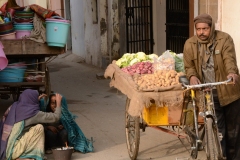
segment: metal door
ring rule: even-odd
[[[178,53],[182,53],[183,51],[183,47],[185,42],[189,37],[189,0],[167,0],[166,3],[166,48],[167,50],[171,50],[174,52]]]
[[[125,1],[126,11],[126,34],[127,52],[130,53],[135,53],[141,51],[147,54],[149,54],[153,53],[153,33],[152,12],[152,0],[127,0]]]

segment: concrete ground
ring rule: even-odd
[[[114,88],[110,88],[109,85],[110,79],[105,79],[97,78],[96,75],[104,72],[104,70],[90,65],[85,64],[81,58],[72,54],[66,54],[59,56],[48,64],[50,70],[51,84],[52,89],[54,92],[58,92],[64,95],[67,99],[69,110],[79,117],[75,120],[87,138],[93,137],[94,143],[94,152],[83,154],[75,151],[72,156],[72,160],[129,160],[128,152],[126,144],[125,131],[125,104],[126,96],[122,94]],[[145,132],[141,132],[139,153],[138,156],[138,160],[145,160],[149,159],[160,160],[190,160],[189,154],[177,137],[151,128],[147,127]],[[0,100],[1,113],[12,103],[11,99],[7,100]],[[205,159],[204,153],[200,152],[199,159]],[[54,160],[52,153],[51,155],[47,155],[48,160]],[[189,147],[184,139],[184,143]]]

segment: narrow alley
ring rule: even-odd
[[[126,144],[125,131],[125,106],[126,96],[117,90],[109,87],[110,79],[97,79],[96,74],[105,72],[104,70],[84,63],[77,63],[80,61],[77,56],[72,55],[74,54],[64,54],[59,56],[48,64],[50,75],[52,91],[63,94],[67,99],[69,110],[78,117],[76,121],[87,138],[93,137],[94,152],[84,154],[76,152],[72,154],[72,160],[129,160],[128,152]],[[171,160],[187,158],[191,157],[177,137],[148,127],[150,128],[146,128],[146,132],[141,132],[139,153],[137,158],[141,160],[153,159],[158,160]],[[0,100],[1,112],[1,117],[6,108],[13,102],[11,98],[7,100]],[[48,160],[53,160],[53,154],[47,155]],[[199,159],[204,156],[204,152],[202,152]]]

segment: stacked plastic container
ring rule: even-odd
[[[0,40],[5,39],[15,39],[15,32],[13,27],[13,23],[10,13],[8,13],[5,15],[1,14],[0,17]]]
[[[33,20],[34,12],[30,11],[15,11],[14,16],[14,29],[16,32],[16,39],[21,39],[27,36],[30,36],[31,32],[31,30],[32,30],[34,26],[33,25]]]

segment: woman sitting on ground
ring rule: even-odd
[[[27,159],[44,160],[44,132],[43,123],[53,123],[59,121],[61,114],[61,102],[62,96],[56,93],[56,109],[54,113],[49,113],[40,111],[39,100],[42,96],[40,96],[37,90],[26,89],[21,94],[18,101],[14,102],[7,110],[4,115],[0,123],[0,135],[1,139],[0,144],[1,148],[0,149],[0,158],[1,160],[5,159],[9,160],[16,159],[18,160],[23,159]]]
[[[44,124],[45,138],[45,144],[46,154],[51,154],[52,152],[51,148],[62,147],[67,145],[67,142],[68,136],[67,132],[63,126],[61,122],[62,121],[59,121],[55,123],[50,123]],[[49,97],[50,102],[48,104],[46,110],[46,112],[50,112],[54,113],[56,109],[57,105],[56,104],[56,94],[51,94]]]

